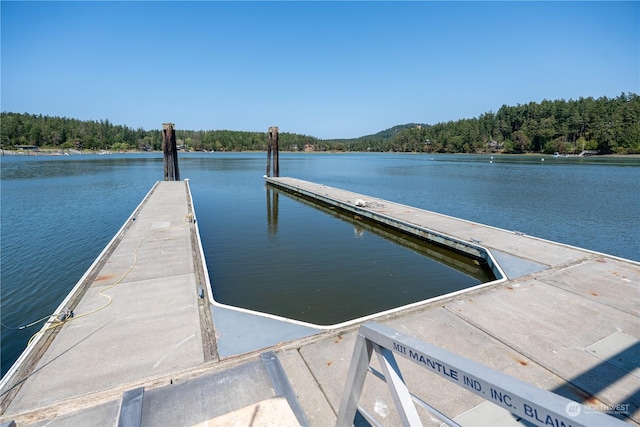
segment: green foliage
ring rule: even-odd
[[[507,153],[539,152],[550,153],[579,153],[583,150],[598,150],[602,153],[640,153],[640,97],[635,94],[622,94],[616,98],[581,98],[577,100],[559,100],[513,106],[502,106],[497,113],[489,112],[474,118],[428,125],[404,125],[393,128],[397,132],[387,132],[373,135],[368,139],[358,139],[343,141],[351,151],[446,152],[478,152],[499,151]],[[380,134],[392,135],[388,138],[374,138]]]
[[[498,151],[506,153],[540,152],[547,153],[579,153],[583,150],[597,150],[604,154],[611,153],[640,153],[640,97],[635,94],[623,94],[616,98],[581,98],[577,100],[559,100],[513,106],[502,106],[497,113],[489,112],[474,118],[429,125],[410,124],[397,126],[374,135],[353,139],[327,141],[333,144],[341,143],[349,151],[433,152],[440,153],[451,152],[460,153],[491,152]]]
[[[615,98],[581,98],[577,100],[560,100],[512,106],[503,105],[496,113],[489,112],[474,118],[430,125],[413,123],[395,126],[375,134],[352,139],[321,140],[312,136],[284,132],[279,134],[279,149],[285,151],[358,151],[397,152],[463,152],[467,153],[499,151],[509,153],[535,152],[554,153],[578,153],[584,150],[598,150],[602,153],[640,153],[640,95],[623,93]],[[133,129],[122,125],[114,125],[107,120],[87,121],[65,118],[3,112],[0,116],[0,143],[7,148],[18,145],[31,145],[56,148],[75,147],[93,151],[106,149],[121,150],[162,150],[162,135],[160,130]],[[254,132],[223,130],[176,130],[176,138],[186,151],[265,151],[267,146],[267,132]]]
[[[130,145],[124,142],[119,142],[114,144],[113,143],[112,150],[120,152],[124,152],[130,150]]]
[[[61,148],[66,150],[75,148],[75,144],[72,143],[68,141],[60,145],[60,149]]]
[[[117,149],[117,150],[156,144],[159,148],[161,144],[161,131],[146,131],[142,129],[134,130],[124,125],[114,125],[107,120],[102,121],[83,121],[66,118],[3,112],[0,116],[0,141],[3,147],[9,147],[17,145],[34,145],[40,147],[63,148],[81,148],[86,150]]]

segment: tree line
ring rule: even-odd
[[[581,98],[577,100],[564,100],[533,102],[523,105],[510,106],[504,105],[496,112],[485,113],[475,118],[465,119],[432,125],[420,124],[407,125],[404,129],[392,128],[392,135],[389,139],[375,138],[378,134],[357,139],[337,141],[355,151],[388,151],[411,152],[466,153],[495,152],[512,153],[540,152],[545,153],[579,153],[584,150],[597,151],[602,154],[618,153],[623,154],[640,153],[640,95],[629,93],[613,98]]]
[[[491,152],[518,153],[532,152],[553,153],[578,153],[584,150],[591,150],[603,153],[640,153],[640,95],[629,93],[613,98],[581,98],[577,100],[558,100],[512,106],[503,105],[497,112],[487,112],[475,118],[439,123],[432,125],[414,123],[396,126],[378,133],[357,138],[324,140],[311,136],[284,132],[279,134],[279,148],[285,151],[351,151],[468,153]],[[2,112],[0,116],[0,144],[5,150],[28,146],[33,147],[89,150],[139,150],[150,151],[162,149],[162,134],[160,129],[154,130],[134,129],[124,125],[115,125],[108,120],[85,121],[63,117],[54,117],[23,113]],[[266,150],[268,133],[225,130],[178,130],[175,135],[182,149],[193,151],[249,151]]]

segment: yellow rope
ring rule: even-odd
[[[105,293],[107,291],[120,284],[131,272],[138,263],[137,253],[143,241],[153,234],[162,231],[183,227],[193,221],[193,214],[189,213],[183,218],[183,224],[167,228],[162,228],[151,231],[146,234],[139,240],[133,253],[134,261],[128,269],[116,282],[101,290],[98,294],[108,299],[107,303],[100,307],[85,313],[79,315],[69,316],[62,320],[54,319],[50,325],[44,327],[39,331],[32,335],[28,342],[29,346],[35,337],[57,327],[76,319],[88,316],[104,309],[112,303],[113,298]],[[54,316],[58,316],[62,313],[54,314]]]

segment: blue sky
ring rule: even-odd
[[[281,132],[292,132],[324,138],[358,137],[409,122],[433,123],[474,117],[502,106],[535,101],[586,97],[617,96],[622,92],[640,93],[640,2],[154,2],[1,2],[1,110],[6,111],[108,121],[136,128],[160,129],[163,122],[172,121],[178,129],[223,129],[267,132],[268,126],[279,126]]]

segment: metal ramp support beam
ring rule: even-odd
[[[266,369],[277,396],[283,396],[287,401],[300,426],[305,427],[310,425],[302,407],[296,396],[295,392],[292,387],[287,377],[283,367],[274,351],[268,351],[261,354],[261,359]]]
[[[335,426],[352,426],[358,409],[358,403],[364,386],[367,371],[386,381],[403,424],[409,426],[422,426],[414,402],[442,418],[444,424],[457,425],[453,421],[413,395],[408,390],[396,361],[394,354],[404,357],[430,372],[448,380],[463,388],[507,410],[529,424],[544,426],[549,424],[574,427],[599,425],[618,426],[628,426],[625,422],[605,414],[592,411],[583,405],[532,385],[440,348],[399,332],[385,325],[369,322],[360,327],[356,341]],[[377,356],[384,373],[379,373],[369,366],[373,351]],[[361,410],[360,414],[368,419],[370,415]]]
[[[275,397],[283,397],[291,410],[291,414],[301,427],[311,426],[302,407],[278,357],[274,351],[268,351],[260,354],[261,364],[267,375]],[[148,414],[143,417],[143,409],[145,397],[144,386],[124,391],[122,396],[116,422],[116,427],[140,427],[149,423]],[[148,395],[152,402],[147,402],[150,408],[154,408],[154,398],[156,406],[164,400],[158,398],[158,392],[154,396]],[[192,390],[186,390],[198,398],[202,398],[202,390],[195,384]],[[221,414],[214,415],[210,413],[202,414],[202,420],[213,420]],[[171,392],[167,391],[164,398],[165,404],[168,400],[175,400],[176,396],[172,396]],[[234,380],[243,380],[242,375]],[[243,375],[254,372],[250,370]],[[219,374],[225,375],[224,371]]]
[[[118,416],[118,420],[117,427],[140,427],[142,420],[142,409],[144,397],[144,387],[137,388],[125,391],[123,394]]]

